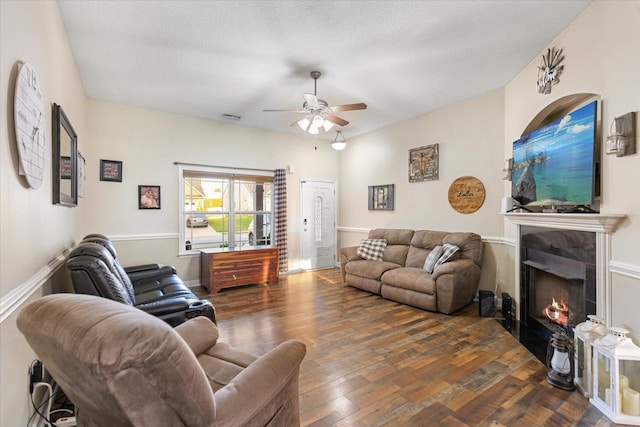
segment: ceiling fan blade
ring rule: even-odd
[[[362,110],[367,108],[367,105],[364,103],[357,103],[353,104],[348,104],[344,105],[332,106],[330,107],[332,111],[337,112],[343,111]]]
[[[326,116],[325,119],[337,125],[341,126],[345,126],[350,123],[349,122],[337,116],[331,114]]]
[[[308,106],[313,108],[317,108],[319,107],[318,100],[316,96],[312,94],[304,94],[304,98]]]
[[[290,112],[301,113],[305,113],[308,111],[302,110],[298,110],[274,109],[264,109],[261,111],[266,112]]]

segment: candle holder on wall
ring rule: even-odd
[[[631,112],[619,117],[615,117],[611,125],[610,132],[606,139],[606,146],[605,150],[606,154],[615,154],[617,157],[621,157],[636,153],[635,128],[636,116],[636,112]]]

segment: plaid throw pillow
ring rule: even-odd
[[[442,254],[436,263],[434,267],[434,269],[438,266],[450,260],[456,252],[460,250],[460,248],[454,245],[448,244],[446,242],[443,246],[443,252]]]
[[[443,247],[439,245],[434,247],[427,257],[423,269],[428,273],[433,273],[433,270],[437,261],[441,256],[443,252]]]
[[[386,239],[362,239],[360,244],[357,250],[357,255],[364,259],[378,261],[382,261],[383,257],[384,251],[387,245]]]

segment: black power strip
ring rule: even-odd
[[[29,392],[33,394],[34,384],[45,380],[45,369],[43,364],[38,359],[32,363],[29,373],[30,378],[29,379]]]

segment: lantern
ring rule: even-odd
[[[574,382],[573,361],[573,346],[571,340],[561,328],[558,333],[553,333],[548,345],[547,352],[547,367],[550,368],[547,378],[547,382],[555,387],[567,390],[575,390]]]
[[[628,331],[621,328],[611,327],[608,334],[595,340],[593,344],[593,394],[589,401],[614,422],[640,426],[640,348],[633,343],[631,339],[627,337]]]
[[[586,321],[577,325],[574,329],[575,345],[575,350],[574,365],[575,377],[574,382],[577,388],[583,393],[585,397],[591,397],[593,389],[593,379],[592,375],[593,371],[592,365],[593,357],[592,344],[596,339],[606,335],[607,329],[604,325],[603,320],[593,315],[588,315]]]

